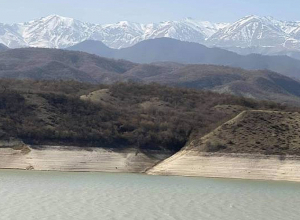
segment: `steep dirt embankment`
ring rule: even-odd
[[[245,111],[236,117],[202,138],[193,142],[181,151],[150,169],[146,173],[154,175],[170,175],[193,176],[231,178],[274,180],[300,181],[300,128],[299,124],[300,120],[300,113],[290,113],[266,111]]]
[[[88,171],[111,172],[130,172],[141,173],[153,166],[160,161],[170,156],[167,152],[166,154],[159,152],[147,152],[147,156],[145,153],[139,152],[135,149],[128,149],[125,151],[115,151],[98,148],[81,149],[76,147],[48,146],[36,147],[32,148],[28,146],[13,147],[4,147],[0,148],[0,169],[24,169],[48,171],[48,170],[57,171]]]

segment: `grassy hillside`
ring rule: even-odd
[[[296,112],[266,111],[245,111],[237,117],[229,121],[208,135],[194,142],[193,146],[194,146],[193,150],[204,152],[235,153],[266,154],[267,155],[300,155],[300,131],[299,127],[300,123],[300,114]]]
[[[87,84],[75,82],[31,81],[0,80],[0,139],[18,138],[32,144],[58,144],[82,146],[82,147],[91,146],[113,148],[135,147],[141,149],[166,149],[174,151],[178,151],[189,141],[197,137],[202,136],[246,109],[262,109],[288,111],[299,111],[294,108],[285,107],[274,103],[260,102],[248,99],[213,93],[206,91],[200,91],[167,87],[154,84],[147,85],[127,83],[108,85],[101,85]]]

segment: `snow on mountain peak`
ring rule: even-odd
[[[85,40],[89,37],[91,31],[90,28],[92,25],[82,22],[76,20],[72,18],[63,17],[58,15],[52,15],[45,17],[25,23],[19,25],[19,33],[24,39],[28,46],[35,47],[43,47],[58,48],[62,48],[74,45],[80,41]]]
[[[254,47],[287,47],[300,50],[300,22],[279,21],[270,16],[263,17],[255,15],[246,16],[231,24],[227,23],[214,23],[207,21],[201,21],[188,17],[178,21],[166,21],[158,23],[143,24],[126,21],[122,21],[111,24],[92,24],[79,21],[75,19],[61,16],[55,14],[28,22],[10,25],[4,24],[0,24],[0,42],[12,48],[19,47],[29,47],[65,48],[86,40],[94,40],[101,41],[111,48],[121,48],[130,46],[144,40],[165,37],[173,38],[184,41],[202,43],[210,46],[214,46],[230,48],[237,47],[241,48]]]
[[[191,18],[187,18],[180,21],[167,21],[159,23],[143,24],[126,21],[122,21],[112,24],[106,24],[102,25],[85,23],[74,19],[53,14],[46,17],[23,23],[9,26],[5,28],[5,34],[1,34],[4,28],[0,29],[0,42],[12,47],[22,47],[26,46],[37,47],[64,48],[89,39],[101,41],[110,47],[115,48],[121,48],[130,46],[143,40],[164,37],[169,37],[181,40],[202,43],[220,28],[218,24],[205,21],[204,22],[195,20]]]
[[[240,47],[244,48],[249,47],[268,47],[283,46],[287,40],[291,38],[285,31],[283,27],[284,26],[282,22],[276,20],[271,17],[262,17],[254,15],[250,15],[252,16],[247,16],[220,30],[213,35],[208,40],[209,44],[218,46],[223,47]]]
[[[50,15],[45,17],[43,17],[40,19],[37,20],[41,20],[46,21],[55,19],[62,20],[74,20],[73,18],[65,17],[55,14]]]

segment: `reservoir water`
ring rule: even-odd
[[[15,171],[5,170],[0,172],[0,219],[7,220],[124,220],[152,220],[156,219],[169,220],[267,220],[300,220],[300,183],[235,180],[176,177],[152,176],[133,174],[80,173],[41,172],[33,171]]]

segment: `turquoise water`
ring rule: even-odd
[[[176,219],[199,220],[282,220],[300,220],[300,183],[233,180],[178,177],[151,176],[134,174],[77,173],[42,172],[30,171],[6,171],[0,171],[0,219],[7,220],[104,220],[116,219],[133,220],[157,219],[170,220]]]

